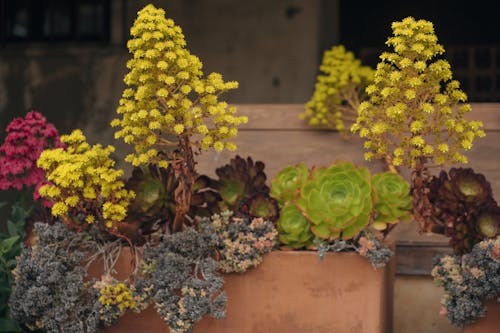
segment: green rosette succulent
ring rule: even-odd
[[[174,218],[176,205],[174,196],[174,192],[178,185],[178,181],[176,178],[171,166],[163,168],[151,164],[146,167],[137,167],[133,169],[132,175],[127,181],[125,186],[129,190],[134,191],[135,195],[129,206],[127,218],[128,222],[135,222],[139,228],[138,232],[142,235],[152,233],[152,229],[155,224],[163,225],[172,223]]]
[[[338,238],[349,239],[355,236],[369,224],[372,207],[370,173],[367,168],[355,166],[351,163],[337,163],[325,169],[318,169],[314,170],[309,181],[302,187],[300,198],[297,203],[300,209],[305,212],[312,224],[310,229],[318,238],[327,239],[334,239]]]
[[[376,173],[372,178],[372,185],[374,189],[374,211],[375,211],[373,223],[373,227],[379,230],[383,230],[387,228],[387,224],[392,224],[401,221],[407,221],[412,218],[411,211],[412,207],[410,193],[410,185],[403,177],[398,174],[392,172]]]
[[[277,226],[280,242],[286,246],[295,249],[307,247],[311,246],[315,237],[310,228],[310,223],[303,215],[299,209],[292,203],[288,203],[281,209],[280,216],[277,222]]]
[[[282,204],[295,198],[300,195],[300,190],[305,183],[308,179],[309,175],[309,171],[306,165],[300,162],[297,166],[288,166],[278,173],[272,181],[271,192],[270,191],[271,196],[278,200],[279,203]]]
[[[384,230],[387,224],[410,220],[411,205],[409,184],[399,175],[389,172],[378,174],[372,177],[370,171],[364,167],[359,167],[347,162],[337,162],[326,168],[315,168],[309,171],[302,163],[295,167],[287,167],[277,174],[272,183],[271,194],[278,199],[282,208],[281,215],[277,223],[281,242],[287,246],[294,248],[298,248],[310,245],[311,240],[315,238],[326,240],[347,239],[354,239],[364,230],[369,227],[373,227]]]

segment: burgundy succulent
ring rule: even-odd
[[[229,164],[216,169],[217,179],[213,179],[207,176],[199,176],[195,183],[195,193],[193,194],[192,205],[194,205],[198,215],[207,216],[227,210],[248,215],[252,217],[261,217],[273,221],[277,220],[278,216],[278,205],[276,200],[270,197],[269,192],[269,187],[265,184],[267,177],[264,171],[265,166],[264,163],[259,161],[255,162],[248,156],[246,160],[237,155],[235,158],[231,159]]]
[[[432,207],[432,230],[450,237],[450,243],[454,250],[458,254],[469,252],[475,244],[486,238],[494,237],[499,233],[500,219],[500,210],[492,195],[491,185],[482,174],[475,173],[471,168],[453,168],[447,173],[443,170],[438,177],[434,177],[430,183],[428,197]]]

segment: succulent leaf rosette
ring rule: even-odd
[[[500,231],[500,209],[493,197],[490,183],[486,179],[484,175],[476,173],[470,168],[453,168],[448,172],[442,171],[439,176],[432,179],[429,186],[429,200],[432,206],[433,219],[431,225],[432,231],[442,233],[450,238],[450,243],[454,250],[458,254],[469,252],[475,244],[486,238],[496,237]]]
[[[354,166],[350,163],[337,163],[325,169],[317,169],[312,171],[310,179],[301,190],[300,197],[297,202],[300,209],[305,212],[312,224],[311,230],[317,237],[325,239],[340,238],[348,239],[354,237],[369,223],[372,206],[370,176],[368,169]]]
[[[311,225],[307,218],[306,218],[295,204],[290,202],[281,208],[280,217],[277,222],[277,228],[280,242],[288,247],[295,249],[311,247],[314,241],[315,236],[311,230]]]
[[[343,162],[337,162],[326,168],[315,168],[310,172],[301,164],[295,167],[285,167],[273,180],[271,193],[278,199],[282,208],[281,215],[277,222],[280,240],[285,245],[294,248],[309,247],[316,237],[325,240],[348,239],[355,238],[373,222],[373,226],[379,229],[385,229],[387,223],[395,223],[400,220],[407,220],[410,212],[409,184],[399,175],[389,176],[389,172],[377,175],[376,180],[378,190],[374,186],[372,177],[368,169],[363,167],[358,167],[351,163]]]
[[[230,163],[216,169],[217,179],[213,179],[205,175],[198,177],[194,186],[193,202],[195,207],[192,208],[203,215],[207,216],[227,210],[255,217],[261,217],[268,220],[274,221],[278,218],[279,212],[277,201],[269,195],[270,188],[265,184],[267,177],[264,171],[265,165],[263,162],[259,161],[254,162],[250,156],[245,159],[238,156],[230,160]],[[200,209],[199,204],[204,204],[204,209]]]
[[[373,81],[373,71],[370,67],[361,65],[361,61],[355,58],[354,53],[346,51],[345,46],[339,45],[333,47],[329,50],[325,51],[320,69],[321,73],[317,78],[313,95],[305,107],[305,111],[299,117],[308,121],[309,125],[326,127],[335,129],[343,133],[350,127],[345,124],[352,124],[355,119],[360,100],[364,99],[364,91],[367,85]]]
[[[306,165],[300,162],[297,166],[288,166],[281,170],[276,176],[272,182],[271,195],[279,201],[279,203],[283,205],[286,202],[296,197],[301,188],[305,184],[309,177],[309,171]]]
[[[386,229],[388,224],[396,223],[400,221],[408,221],[412,218],[411,209],[410,185],[398,174],[389,172],[375,174],[372,178],[372,184],[374,188],[376,196],[374,209],[376,213],[374,217],[373,226],[374,228],[382,230]]]

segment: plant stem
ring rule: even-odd
[[[419,158],[412,172],[411,177],[411,189],[413,212],[414,217],[420,227],[420,232],[430,232],[432,229],[431,221],[432,213],[432,205],[428,199],[429,189],[428,185],[431,177],[425,164],[424,158]]]
[[[188,135],[179,136],[179,149],[177,153],[180,155],[179,162],[173,164],[173,165],[179,184],[174,193],[176,205],[176,211],[172,227],[172,232],[177,232],[182,230],[185,223],[185,218],[190,208],[191,203],[192,187],[196,176],[194,156],[190,140]]]

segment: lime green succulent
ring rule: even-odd
[[[376,229],[383,230],[387,228],[387,223],[392,224],[401,221],[409,221],[412,216],[410,212],[411,208],[410,186],[401,175],[390,172],[375,174],[372,178],[372,185],[375,190],[376,196],[374,209],[376,213],[374,217],[373,226]]]
[[[358,105],[366,97],[364,91],[367,85],[373,81],[373,75],[374,71],[370,67],[361,65],[361,61],[357,59],[352,52],[348,52],[343,45],[339,45],[325,51],[320,69],[321,73],[317,78],[313,95],[305,107],[305,111],[299,117],[308,121],[309,125],[314,126],[320,126],[335,129],[345,134],[346,128],[349,129],[350,125],[346,126],[346,122],[351,125],[356,118]]]
[[[300,162],[297,166],[287,166],[276,176],[272,182],[271,192],[271,196],[277,199],[280,204],[284,205],[284,203],[291,200],[297,195],[301,188],[308,179],[309,175],[309,171],[306,165]]]
[[[347,162],[337,162],[326,168],[316,168],[310,171],[301,163],[295,167],[289,166],[276,175],[272,183],[271,195],[277,199],[282,209],[280,217],[277,222],[280,241],[285,245],[294,248],[309,247],[315,238],[328,240],[341,239],[351,239],[357,237],[359,233],[371,225],[377,229],[385,229],[387,223],[395,223],[401,220],[407,220],[410,216],[411,203],[409,193],[409,185],[401,176],[388,172],[378,174],[372,177],[368,169],[364,167],[359,167]]]
[[[367,168],[356,167],[351,163],[337,163],[325,169],[317,169],[312,171],[310,180],[301,189],[300,197],[297,202],[300,209],[306,213],[312,223],[311,230],[318,238],[328,239],[344,238],[348,239],[357,235],[362,229],[368,225],[372,208],[370,174]]]
[[[306,219],[298,208],[292,203],[287,203],[281,210],[277,226],[280,242],[291,248],[297,249],[300,248],[304,248],[312,246],[315,237],[310,228],[310,222]]]

